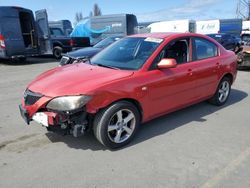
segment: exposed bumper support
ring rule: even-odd
[[[25,122],[28,124],[33,120],[40,124],[41,124],[46,127],[50,131],[57,132],[61,132],[64,134],[62,135],[70,134],[74,136],[74,137],[78,137],[84,134],[88,127],[87,114],[87,113],[84,109],[71,113],[57,112],[39,112],[35,113],[32,117],[30,117],[28,111],[21,105],[19,105],[19,107],[20,113]]]

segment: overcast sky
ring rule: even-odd
[[[41,9],[47,9],[49,17],[49,20],[53,20],[68,19],[74,22],[75,12],[82,12],[83,16],[88,16],[92,8],[94,3],[97,3],[101,9],[103,14],[130,13],[135,14],[140,22],[143,21],[152,21],[184,19],[191,19],[200,20],[230,18],[236,18],[236,10],[237,0],[149,0],[88,0],[19,0],[0,0],[0,6],[19,6],[27,8],[34,10],[33,11]]]

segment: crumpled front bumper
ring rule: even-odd
[[[36,93],[30,90],[26,89],[24,96],[22,100],[22,104],[19,105],[19,110],[21,115],[25,122],[29,125],[31,121],[35,121],[36,123],[40,124],[48,129],[49,131],[60,130],[66,134],[71,134],[75,137],[77,137],[84,134],[89,125],[88,123],[87,116],[86,108],[85,106],[75,110],[69,111],[53,111],[46,108],[46,106],[52,98],[38,93]]]
[[[60,122],[64,121],[65,117],[63,114],[61,114],[53,112],[39,112],[35,113],[31,116],[30,116],[28,111],[21,105],[19,105],[19,110],[22,117],[26,123],[27,124],[29,125],[32,120],[33,122],[33,120],[42,125],[47,127],[50,126],[58,125]],[[38,114],[43,114],[47,117],[46,120],[48,122],[45,122],[38,119],[40,118],[36,118]]]
[[[52,125],[56,125],[59,123],[59,119],[61,119],[63,118],[63,114],[58,114],[60,113],[46,111],[46,104],[53,98],[42,95],[40,97],[35,99],[27,98],[27,96],[24,96],[23,100],[22,98],[22,102],[19,106],[19,110],[22,117],[27,124],[31,124],[29,123],[34,120],[44,126]],[[44,114],[45,117],[46,115],[47,123],[44,124],[43,121],[36,121],[40,119],[38,118],[40,117],[36,116],[40,114]],[[28,90],[26,90],[24,95],[28,93],[30,94],[32,92]],[[37,94],[33,92],[33,96],[37,96]]]
[[[22,107],[21,103],[19,106],[19,110],[22,118],[23,118],[27,125],[28,124],[29,126],[30,121],[31,121],[29,117],[28,113],[26,109]]]

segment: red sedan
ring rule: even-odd
[[[121,147],[131,141],[141,124],[152,119],[205,100],[219,106],[224,104],[229,97],[231,86],[236,77],[237,59],[234,53],[226,50],[214,40],[206,36],[190,33],[159,33],[155,34],[143,34],[127,37],[116,42],[95,56],[87,62],[55,68],[44,73],[31,82],[25,91],[22,103],[19,107],[22,116],[28,125],[33,120],[43,125],[50,131],[62,130],[66,134],[71,134],[76,137],[82,135],[85,131],[93,129],[94,135],[104,145],[110,148],[116,148]]]

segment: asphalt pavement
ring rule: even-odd
[[[190,188],[208,188],[212,187],[221,188],[250,188],[250,70],[239,71],[236,81],[232,87],[231,95],[226,105],[222,107],[216,107],[204,102],[170,114],[141,125],[140,130],[134,140],[127,146],[119,150],[113,151],[107,149],[98,143],[91,132],[80,138],[76,138],[48,133],[45,128],[33,122],[28,127],[24,122],[19,113],[18,107],[24,90],[28,83],[41,73],[58,65],[53,58],[30,58],[27,63],[12,64],[8,63],[0,63],[0,188],[15,188],[74,187],[115,188],[122,187],[131,188],[135,187]]]

